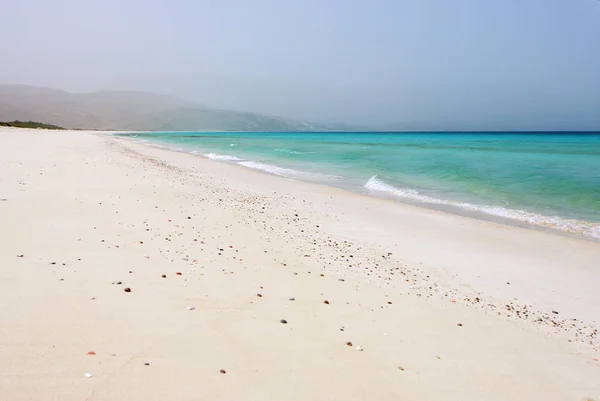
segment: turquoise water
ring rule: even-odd
[[[600,133],[535,133],[214,133],[149,133],[127,135],[136,139],[211,158],[301,180],[312,181],[410,202],[423,203],[513,219],[523,222],[550,227],[600,238]]]

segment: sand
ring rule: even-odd
[[[592,241],[449,214],[270,175],[185,154],[141,145],[98,133],[0,129],[0,400],[533,400],[600,400],[600,370],[597,328],[600,317],[600,244]]]

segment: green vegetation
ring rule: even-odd
[[[0,122],[0,126],[10,127],[27,128],[37,128],[44,129],[61,130],[65,128],[58,126],[50,124],[46,124],[38,122],[30,121],[25,122],[16,120],[11,122]]]

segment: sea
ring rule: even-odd
[[[144,133],[118,134],[130,139],[260,171],[297,180],[328,185],[366,194],[453,212],[552,229],[600,240],[600,133],[554,132],[521,133],[457,132],[432,133],[330,132],[269,133],[259,132],[153,132]]]

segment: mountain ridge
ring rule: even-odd
[[[210,108],[202,104],[186,100],[178,97],[141,91],[126,91],[104,90],[88,93],[71,93],[58,89],[25,85],[0,85],[0,121],[38,121],[71,129],[177,131],[294,131],[306,131],[335,130],[335,125],[307,123],[277,116],[222,109]]]

